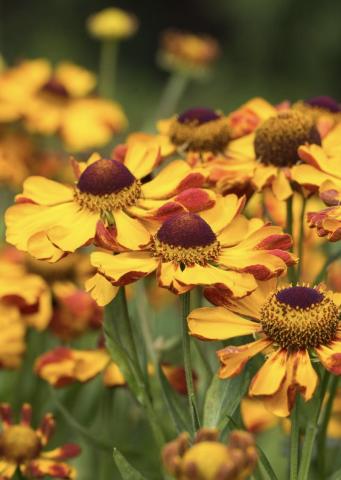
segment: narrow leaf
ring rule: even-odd
[[[115,448],[114,447],[113,453],[113,457],[116,465],[121,475],[123,480],[147,480],[144,476],[133,467],[131,465],[126,459],[120,452],[120,451]]]

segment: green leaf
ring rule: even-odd
[[[240,375],[231,379],[225,380],[221,380],[217,375],[213,377],[212,381],[206,395],[204,407],[204,426],[209,427],[219,427],[221,429],[225,426],[224,423],[228,421],[228,417],[231,417],[239,405],[241,399],[244,395],[249,381],[249,375],[247,371],[242,375]]]
[[[133,467],[131,465],[126,459],[120,452],[120,451],[115,448],[114,447],[113,453],[113,457],[116,465],[121,475],[123,480],[148,480],[144,476]]]

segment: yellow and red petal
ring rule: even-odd
[[[41,452],[41,457],[53,460],[64,460],[66,459],[75,457],[79,455],[81,451],[80,447],[77,444],[69,443],[50,451],[45,452]]]
[[[272,183],[277,177],[278,172],[278,168],[273,166],[267,166],[260,164],[256,167],[256,169],[252,179],[252,182],[255,187],[258,191],[260,191],[264,188],[272,184]]]
[[[43,446],[45,446],[46,445],[53,434],[55,430],[55,420],[52,414],[48,413],[44,415],[44,416],[39,427],[36,430],[37,435],[38,435]]]
[[[238,198],[235,194],[231,194],[224,197],[220,196],[217,196],[215,204],[212,208],[201,212],[200,216],[209,224],[211,228],[217,235],[224,230],[241,211],[245,204],[245,197]]]
[[[222,340],[245,335],[254,334],[261,330],[259,323],[247,320],[227,309],[222,307],[216,307],[214,308],[206,307],[193,310],[189,315],[187,320],[190,334],[200,339],[207,340]]]
[[[17,468],[17,464],[6,460],[0,460],[0,480],[8,480],[12,479],[14,475]]]
[[[118,292],[119,288],[115,286],[102,275],[99,273],[97,273],[85,282],[85,287],[86,291],[90,293],[92,297],[96,302],[100,306],[104,306],[111,302],[114,299]]]
[[[24,181],[23,188],[23,193],[16,196],[16,202],[20,203],[28,201],[40,205],[50,206],[73,201],[73,189],[62,184],[46,178],[38,176],[31,176]]]
[[[12,425],[13,424],[12,415],[12,408],[10,404],[6,403],[1,403],[0,406],[0,417],[2,421],[3,426],[5,429]]]
[[[117,232],[116,236],[116,240],[118,244],[128,249],[133,250],[139,250],[146,246],[150,242],[151,238],[150,234],[142,224],[140,220],[132,218],[121,210],[116,210],[118,211],[113,212]]]
[[[265,362],[252,379],[249,389],[249,396],[265,396],[274,395],[280,388],[283,383],[284,383],[287,372],[287,350],[283,349],[274,352],[267,358]]]
[[[243,273],[230,271],[226,271],[208,264],[205,266],[195,265],[192,267],[187,267],[182,271],[179,267],[175,273],[175,278],[180,284],[186,286],[207,285],[216,285],[228,291],[230,295],[236,298],[242,297],[248,294],[257,288],[257,284],[252,275],[248,273]]]
[[[341,375],[341,339],[336,339],[338,340],[332,342],[327,346],[322,346],[315,348],[317,354],[321,362],[326,369],[335,375]]]
[[[178,282],[176,278],[177,273],[180,271],[180,265],[175,262],[159,262],[156,273],[158,284],[161,287],[169,289],[172,292],[176,294],[181,294],[188,291],[193,287],[190,285],[185,285]]]
[[[219,377],[222,379],[230,378],[241,373],[246,364],[252,357],[265,350],[272,342],[268,338],[263,338],[241,346],[228,346],[216,352],[220,363]]]
[[[42,478],[48,476],[53,478],[66,479],[72,479],[76,478],[76,470],[72,467],[64,463],[42,458],[31,460],[25,464],[21,465],[20,469],[23,475],[27,476],[29,478]]]
[[[30,404],[26,403],[22,405],[21,412],[20,424],[26,426],[30,426],[31,422],[32,414],[32,408]]]
[[[142,193],[145,198],[154,199],[164,199],[175,195],[189,188],[199,188],[203,186],[205,179],[204,174],[202,170],[192,170],[187,163],[181,160],[176,160],[167,165],[154,179],[142,186]]]
[[[113,362],[110,362],[108,366],[105,369],[103,375],[103,380],[105,385],[109,387],[123,386],[126,385],[126,381],[121,371],[118,366],[118,365]]]
[[[155,270],[156,270],[159,261],[148,252],[126,252],[115,255],[111,255],[107,253],[95,252],[91,256],[91,263],[98,271],[101,274],[111,281],[116,286],[124,286],[146,276]]]
[[[253,433],[259,433],[267,430],[274,427],[278,422],[277,417],[266,409],[263,402],[255,398],[246,397],[242,399],[240,406],[241,412],[241,416],[244,424],[247,430]]]

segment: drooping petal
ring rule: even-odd
[[[104,371],[103,378],[103,380],[105,385],[111,387],[122,386],[126,384],[125,378],[124,377],[121,371],[118,366],[118,365],[111,361]]]
[[[90,293],[92,297],[96,302],[100,306],[104,306],[110,303],[114,299],[118,292],[119,287],[114,286],[102,275],[97,273],[85,282],[85,287],[86,291]]]
[[[241,373],[247,362],[254,356],[266,349],[272,342],[267,337],[241,346],[228,346],[216,352],[220,362],[219,378],[223,379],[230,378]]]
[[[275,196],[278,200],[287,200],[293,193],[290,183],[283,169],[280,169],[272,183],[272,190]]]
[[[258,323],[247,320],[222,307],[218,307],[214,308],[201,308],[193,310],[188,317],[188,325],[190,334],[200,339],[213,340],[222,340],[239,336],[253,334],[260,330],[260,326]]]
[[[19,202],[30,200],[34,203],[40,205],[50,206],[73,201],[73,189],[57,182],[40,176],[31,176],[24,181],[23,188],[23,193],[16,196],[16,201]]]
[[[188,291],[193,287],[190,285],[184,285],[179,283],[176,278],[177,272],[180,271],[180,265],[175,262],[159,262],[158,266],[156,274],[157,274],[158,286],[169,289],[172,292],[176,294],[181,294]]]
[[[32,408],[30,404],[26,403],[22,405],[21,412],[20,424],[26,426],[30,426],[31,422],[32,414]]]
[[[117,286],[122,286],[133,282],[148,275],[157,268],[158,260],[148,252],[127,252],[114,255],[100,252],[91,253],[91,262],[93,266],[97,268],[99,272],[106,277]]]
[[[341,375],[341,340],[331,342],[328,346],[321,346],[315,349],[323,366],[334,375]]]
[[[152,172],[153,168],[160,162],[160,148],[156,145],[150,145],[138,142],[139,143],[132,143],[132,145],[127,147],[128,149],[124,159],[124,163],[126,166],[136,178],[140,179]]]
[[[245,296],[257,288],[257,284],[252,275],[245,273],[226,271],[211,265],[202,266],[198,265],[194,265],[193,267],[186,267],[184,270],[178,269],[175,274],[176,280],[181,284],[190,286],[201,285],[220,285],[228,291],[229,291],[232,296],[237,298]]]
[[[116,210],[113,214],[115,221],[117,232],[116,239],[117,243],[126,248],[133,250],[139,250],[145,246],[150,242],[151,236],[149,232],[145,228],[140,221],[129,216],[121,210]]]

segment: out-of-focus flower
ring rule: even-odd
[[[248,431],[254,434],[260,433],[277,425],[278,423],[278,419],[275,415],[265,408],[264,404],[261,400],[254,398],[246,397],[242,399],[240,406],[242,421]]]
[[[339,319],[341,298],[340,294],[329,292],[320,287],[298,286],[277,288],[275,279],[259,283],[259,288],[250,295],[242,299],[233,300],[217,289],[208,289],[205,295],[219,307],[197,309],[191,312],[188,318],[189,332],[198,338],[208,340],[227,339],[252,334],[256,339],[250,343],[238,346],[231,345],[217,352],[221,365],[219,375],[221,379],[230,378],[241,373],[248,360],[262,351],[267,357],[265,362],[252,379],[249,389],[249,396],[260,398],[271,412],[280,417],[288,416],[294,404],[297,392],[301,394],[306,402],[313,397],[318,381],[318,376],[310,360],[309,352],[314,350],[325,369],[336,375],[341,375],[341,332]]]
[[[248,478],[257,464],[257,452],[254,440],[250,433],[236,430],[231,433],[227,445],[218,440],[219,434],[218,430],[203,428],[197,432],[193,445],[191,445],[188,433],[183,433],[176,439],[165,446],[162,453],[163,462],[167,470],[179,480],[243,480]]]
[[[332,290],[337,292],[341,292],[341,259],[340,259],[333,262],[328,266],[327,271],[327,277],[326,282],[328,287]]]
[[[134,35],[138,28],[138,21],[135,16],[119,8],[110,7],[90,16],[87,21],[87,28],[90,34],[94,37],[101,40],[120,40],[128,38]]]
[[[0,474],[2,480],[10,480],[14,475],[18,468],[25,479],[37,479],[47,476],[52,478],[71,479],[76,479],[76,470],[63,461],[76,456],[80,454],[80,448],[75,444],[67,444],[49,451],[44,451],[44,447],[48,444],[49,440],[55,429],[55,421],[51,413],[45,415],[40,426],[34,430],[31,426],[31,420],[32,412],[30,404],[23,404],[21,411],[21,419],[19,424],[13,424],[12,419],[12,410],[10,404],[0,404],[0,415],[2,419],[2,430],[0,434],[1,469]]]
[[[77,183],[73,188],[41,177],[30,177],[24,182],[24,192],[16,197],[16,204],[6,211],[7,241],[13,244],[20,250],[27,251],[36,258],[55,262],[69,252],[73,252],[82,246],[94,241],[102,247],[114,250],[139,249],[150,242],[150,234],[142,223],[148,220],[158,222],[177,211],[191,210],[195,211],[214,205],[214,194],[194,187],[200,187],[204,182],[204,176],[200,171],[191,169],[184,161],[176,161],[164,168],[152,181],[142,184],[141,179],[150,173],[161,160],[158,149],[147,145],[135,144],[127,151],[123,163],[117,160],[101,158],[98,154],[93,154],[86,164],[75,164]],[[193,196],[186,196],[186,192],[191,186],[193,190]]]
[[[291,239],[278,227],[266,225],[260,220],[249,221],[239,213],[243,207],[244,199],[238,199],[234,194],[226,197],[218,197],[215,206],[198,214],[187,212],[176,214],[165,220],[152,238],[148,245],[138,250],[111,255],[107,253],[96,252],[91,255],[91,262],[98,272],[96,276],[88,281],[87,286],[98,303],[102,305],[111,301],[107,291],[111,284],[113,290],[111,297],[117,293],[118,287],[131,283],[156,271],[159,285],[178,294],[188,291],[197,285],[215,285],[219,284],[233,296],[241,297],[253,291],[257,286],[255,279],[264,279],[279,275],[286,271],[287,264],[292,264],[295,260],[287,250],[291,245]]]
[[[307,216],[310,227],[315,227],[317,232],[320,237],[327,237],[328,240],[333,242],[341,240],[341,183],[337,185],[328,181],[323,183],[320,189],[320,196],[328,206],[328,207],[316,212],[308,212]]]
[[[183,151],[205,151],[216,152],[223,151],[227,145],[230,137],[229,128],[226,117],[220,113],[208,108],[199,107],[190,109],[171,119],[168,124],[163,123],[163,133],[167,134],[176,148]]]
[[[311,115],[316,123],[318,130],[323,138],[337,123],[341,121],[341,104],[331,97],[330,96],[322,95],[299,101],[293,104],[291,108],[301,111],[305,114]]]
[[[157,58],[159,65],[167,71],[174,71],[182,73],[186,75],[195,77],[207,74],[211,66],[218,57],[220,53],[220,48],[218,42],[208,35],[199,35],[188,32],[183,32],[171,29],[166,31],[161,35],[160,46]]]
[[[337,390],[336,395],[333,402],[331,416],[328,425],[327,435],[332,438],[341,439],[341,390],[340,386]]]
[[[116,363],[112,362],[110,355],[104,347],[90,350],[77,350],[65,347],[58,347],[41,355],[36,361],[34,369],[37,374],[46,381],[55,387],[62,387],[78,381],[84,383],[92,379],[102,373],[104,385],[108,387],[117,387],[126,385],[126,381],[121,371]],[[162,364],[161,367],[163,372],[170,384],[179,394],[186,395],[187,389],[184,368],[168,364]],[[154,375],[155,371],[152,365],[148,365],[148,371],[149,375]],[[193,372],[193,380],[196,381],[196,374]]]

